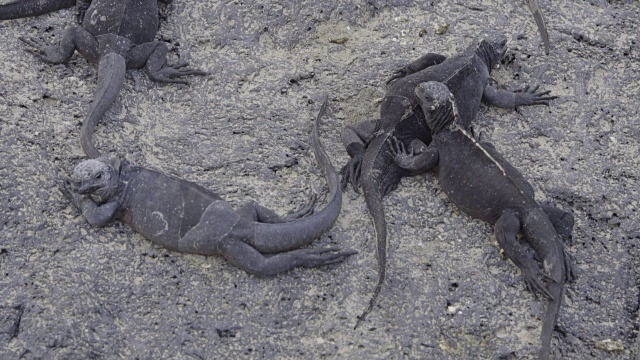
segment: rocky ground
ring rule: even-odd
[[[553,343],[557,359],[638,359],[639,302],[640,116],[640,6],[637,1],[540,1],[550,29],[552,51],[545,57],[532,17],[522,0],[431,1],[225,1],[175,1],[157,36],[171,47],[170,60],[186,59],[211,75],[193,79],[191,86],[154,84],[141,71],[132,71],[116,104],[95,135],[99,150],[194,181],[218,192],[236,207],[252,199],[283,214],[303,204],[309,191],[326,194],[326,185],[309,148],[309,133],[324,93],[329,95],[331,109],[321,125],[322,141],[337,168],[348,161],[338,135],[345,125],[377,117],[384,81],[397,68],[429,51],[451,56],[464,49],[483,28],[497,29],[508,35],[510,47],[502,66],[492,74],[496,82],[508,90],[535,83],[561,97],[549,106],[526,107],[515,111],[482,107],[475,127],[530,180],[540,201],[573,211],[576,220],[573,243],[567,246],[576,263],[578,279],[567,287]],[[371,295],[377,277],[374,232],[362,195],[347,190],[341,215],[333,229],[314,243],[318,246],[339,246],[360,251],[345,263],[321,269],[298,269],[269,279],[250,276],[219,258],[172,253],[152,244],[120,222],[102,229],[92,229],[57,189],[60,182],[84,156],[78,144],[79,129],[95,89],[96,67],[77,55],[67,65],[46,65],[25,51],[18,35],[56,41],[74,18],[71,10],[40,17],[0,22],[0,359],[174,358],[314,358],[531,359],[537,355],[544,304],[525,289],[519,270],[502,256],[493,239],[491,226],[463,214],[446,199],[433,175],[405,179],[385,200],[390,235],[388,277],[378,305],[360,329],[352,328]]]

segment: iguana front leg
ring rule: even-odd
[[[538,92],[539,85],[531,88],[527,85],[522,89],[517,90],[513,92],[509,91],[497,90],[492,85],[487,85],[484,90],[482,100],[486,102],[487,104],[502,108],[514,108],[519,106],[536,105],[548,105],[550,100],[556,99],[558,96],[548,96],[550,90]]]
[[[115,216],[118,206],[116,201],[111,201],[104,204],[98,205],[87,195],[82,195],[77,193],[73,190],[74,189],[69,179],[65,180],[61,189],[62,193],[67,197],[74,206],[80,210],[82,214],[91,225],[97,227],[102,227],[107,225]]]
[[[411,171],[414,173],[419,173],[427,171],[431,169],[437,165],[439,157],[439,153],[435,142],[430,143],[428,146],[418,139],[414,139],[410,145],[410,149],[406,149],[403,143],[395,137],[391,137],[388,141],[389,149],[393,157],[396,164],[403,169]]]

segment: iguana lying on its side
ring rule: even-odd
[[[394,137],[388,141],[396,164],[407,171],[422,172],[434,169],[443,191],[454,204],[467,214],[495,225],[494,233],[497,241],[507,255],[521,270],[528,288],[549,298],[549,302],[543,322],[539,359],[549,359],[550,343],[563,295],[564,283],[574,278],[569,255],[565,253],[561,239],[570,237],[573,226],[573,215],[553,207],[543,207],[535,201],[533,189],[520,172],[502,157],[490,143],[477,141],[461,124],[455,97],[444,84],[437,82],[426,82],[416,87],[415,92],[425,115],[427,124],[432,130],[433,140],[429,145],[421,144],[416,140],[413,145],[417,150],[406,147]],[[539,266],[516,236],[521,233],[543,263],[544,272],[540,271]],[[546,279],[546,286],[541,280]]]
[[[64,183],[63,192],[93,226],[102,227],[117,219],[123,220],[135,230],[153,242],[174,251],[205,255],[221,255],[234,265],[255,275],[266,276],[277,274],[298,267],[317,267],[341,262],[356,251],[341,251],[337,248],[313,249],[298,249],[309,244],[331,228],[340,212],[342,197],[339,178],[318,138],[318,123],[326,108],[326,100],[314,125],[312,139],[316,159],[324,172],[330,188],[328,204],[320,211],[313,213],[315,198],[304,208],[285,217],[254,203],[250,203],[235,211],[218,195],[196,184],[152,170],[113,160],[93,159],[84,161],[77,165],[71,178]]]

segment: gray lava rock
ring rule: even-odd
[[[323,119],[322,140],[337,168],[348,160],[338,136],[342,126],[377,117],[381,86],[395,69],[429,51],[449,55],[459,52],[485,27],[500,30],[509,38],[508,56],[492,75],[509,89],[524,83],[540,83],[560,97],[549,106],[523,108],[515,112],[482,107],[475,127],[535,186],[536,198],[574,212],[576,223],[570,252],[576,261],[578,280],[568,285],[552,346],[563,359],[634,359],[638,354],[640,253],[639,249],[640,89],[640,12],[637,2],[541,1],[551,38],[551,53],[546,57],[530,13],[522,1],[503,0],[470,7],[452,0],[422,2],[394,1],[336,1],[224,2],[203,0],[196,2],[175,1],[157,37],[169,44],[172,63],[179,56],[211,74],[188,87],[155,85],[142,76],[127,79],[118,99],[94,137],[100,151],[203,184],[237,205],[253,199],[283,214],[305,202],[307,190],[326,191],[309,146],[310,129],[323,93],[330,94],[330,115]],[[93,230],[58,191],[59,177],[67,176],[83,155],[78,143],[79,129],[95,87],[96,68],[77,55],[66,65],[48,66],[24,51],[17,36],[42,36],[53,42],[74,19],[71,11],[0,23],[0,319],[0,358],[288,358],[347,358],[508,359],[535,358],[544,306],[526,291],[518,269],[499,255],[489,225],[460,213],[446,198],[432,175],[404,179],[399,188],[384,200],[390,232],[388,279],[377,307],[358,331],[352,329],[376,282],[375,235],[362,197],[348,190],[337,225],[315,244],[359,249],[360,253],[338,266],[315,270],[301,269],[267,279],[253,277],[217,258],[178,254],[156,247],[123,224]]]

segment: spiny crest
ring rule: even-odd
[[[477,46],[475,50],[477,55],[484,59],[489,69],[491,69],[497,65],[506,52],[507,48],[507,38],[503,33],[492,30],[488,30],[483,32],[476,42]]]
[[[106,177],[102,180],[109,180],[110,176],[109,167],[108,165],[98,160],[91,159],[80,162],[74,169],[73,176],[75,180],[85,181],[94,178],[96,174],[102,173],[102,175]]]

